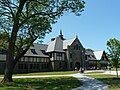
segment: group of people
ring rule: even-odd
[[[75,71],[79,71],[80,73],[84,73],[84,68],[79,68],[79,70],[76,66],[75,69]]]

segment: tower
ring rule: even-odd
[[[65,40],[65,38],[63,38],[62,30],[60,30],[60,34],[59,37],[63,40]]]

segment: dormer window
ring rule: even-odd
[[[34,50],[36,49],[31,49],[31,51],[33,54],[37,54],[38,53]]]

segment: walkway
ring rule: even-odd
[[[74,90],[108,90],[108,85],[104,84],[104,83],[93,78],[88,77],[78,73],[79,74],[74,74],[73,77],[79,78],[77,79],[83,82],[83,86],[73,89]]]
[[[107,74],[116,75],[116,71],[106,71],[102,74]],[[118,71],[118,75],[120,75],[120,71]]]

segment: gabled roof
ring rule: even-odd
[[[86,50],[85,53],[87,55],[93,55],[95,54],[91,51]]]
[[[56,37],[56,38],[48,43],[47,51],[45,52],[54,52],[52,51],[60,52],[64,52],[63,49],[63,41],[60,37]]]
[[[85,53],[85,55],[89,56],[87,58],[87,60],[93,60],[91,61],[96,60],[97,60],[93,52],[93,51],[86,50]]]
[[[97,51],[93,52],[97,60],[100,60],[102,57],[104,51]]]
[[[40,51],[42,50],[35,49],[31,48],[33,49],[29,49],[24,56],[28,56],[37,57],[50,57],[46,55],[45,55]],[[33,50],[33,51],[32,52],[32,50]]]
[[[40,44],[34,43],[33,46],[35,49],[41,50],[45,50],[46,52],[48,45],[46,44]]]
[[[76,38],[72,38],[74,39],[64,40],[63,43],[63,49],[67,49],[67,46],[69,46],[74,42]]]

